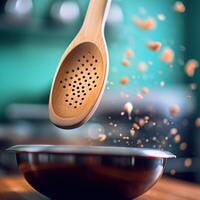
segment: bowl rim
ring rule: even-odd
[[[75,154],[96,155],[103,155],[124,156],[135,156],[139,157],[158,158],[176,158],[176,156],[170,152],[156,149],[146,148],[125,147],[119,147],[99,146],[91,146],[71,145],[16,145],[7,149],[7,151],[11,152],[20,153],[37,153],[58,154]]]

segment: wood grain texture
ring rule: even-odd
[[[78,127],[90,118],[96,109],[100,101],[106,83],[108,71],[108,57],[107,48],[104,37],[104,29],[105,21],[110,5],[111,0],[90,0],[89,6],[87,12],[84,22],[79,32],[64,53],[58,65],[52,85],[49,101],[49,117],[52,122],[59,127],[67,129]]]
[[[200,186],[190,183],[172,179],[166,178],[162,178],[152,189],[142,196],[136,199],[139,200],[199,200],[200,194]],[[0,178],[0,200],[48,200],[48,199],[31,188],[23,178],[24,177],[6,177]]]

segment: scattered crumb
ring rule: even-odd
[[[123,59],[125,60],[122,60],[121,64],[125,66],[126,67],[127,67],[131,64],[130,63],[127,59]]]
[[[134,54],[132,50],[131,49],[127,49],[125,52],[125,55],[129,58],[133,57]]]
[[[144,20],[141,20],[141,19],[137,17],[133,17],[133,18],[132,20],[135,25],[140,29],[146,31],[155,29],[156,25],[156,24],[155,20],[151,17],[148,18]]]
[[[182,13],[184,13],[186,9],[184,4],[182,4],[184,3],[180,1],[176,1],[174,6],[174,10],[177,12]]]
[[[188,158],[184,160],[184,166],[187,167],[191,167],[192,163],[192,159],[190,158]]]
[[[159,51],[161,47],[161,43],[156,41],[150,41],[152,42],[148,42],[147,45],[148,48],[153,51]]]
[[[170,48],[165,48],[162,53],[161,56],[161,61],[166,62],[164,63],[169,64],[173,62],[174,58],[174,51]]]
[[[99,134],[98,136],[98,140],[101,142],[105,141],[107,137],[105,134]]]
[[[175,105],[174,105],[170,107],[170,112],[171,116],[175,117],[180,111],[180,110],[179,106]]]
[[[197,67],[198,69],[199,64],[198,61],[195,60],[195,59],[192,59],[188,60],[186,64],[184,69],[186,74],[190,77],[194,76],[194,74]]]
[[[196,127],[200,128],[200,117],[198,117],[195,121],[195,123]]]
[[[127,84],[129,80],[128,77],[124,77],[120,79],[120,83],[123,85]]]

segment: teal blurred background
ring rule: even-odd
[[[187,41],[185,33],[186,27],[184,14],[177,13],[173,11],[174,0],[163,1],[157,0],[146,1],[148,0],[135,1],[129,0],[125,1],[116,0],[112,1],[121,7],[123,21],[116,22],[119,24],[109,25],[106,28],[106,39],[108,43],[110,58],[110,71],[108,80],[114,82],[112,89],[116,90],[127,89],[135,91],[140,87],[145,86],[152,88],[159,87],[160,81],[165,81],[167,85],[184,84],[183,61],[185,53],[180,47],[185,45]],[[1,93],[0,104],[0,113],[2,117],[5,108],[9,103],[18,102],[40,102],[48,94],[51,82],[59,60],[62,54],[79,29],[86,11],[88,1],[76,0],[80,9],[80,16],[76,22],[76,26],[64,25],[56,26],[49,17],[49,10],[55,1],[46,0],[40,1],[33,1],[33,9],[27,22],[21,25],[5,24],[1,25],[0,40],[0,89]],[[154,40],[162,42],[162,50],[166,47],[171,47],[175,52],[175,60],[171,69],[159,60],[161,51],[156,53],[148,50],[145,45],[148,40]],[[132,16],[138,16],[144,19],[150,16],[155,18],[157,24],[156,29],[148,32],[139,30],[131,21]],[[133,49],[135,55],[130,62],[132,63],[128,69],[121,65],[124,52],[127,48]],[[147,63],[152,61],[153,63],[144,75],[137,71],[137,67],[138,63],[143,62]],[[131,80],[127,86],[120,86],[119,81],[123,76],[127,76]],[[167,18],[164,22],[157,19],[158,14],[162,14]],[[161,71],[162,75],[158,75],[159,71]]]
[[[57,128],[48,121],[47,105],[51,83],[60,58],[65,50],[80,28],[85,15],[89,0],[0,0],[0,150],[14,144],[31,143],[70,143],[72,138],[82,144],[86,136],[93,139],[102,131],[109,137],[102,145],[138,146],[136,138],[129,143],[119,140],[121,133],[130,135],[130,128],[133,122],[142,116],[149,115],[152,120],[150,124],[157,124],[142,129],[139,135],[144,141],[145,147],[161,148],[163,140],[170,138],[164,149],[171,151],[177,155],[178,159],[169,163],[166,172],[169,176],[171,168],[176,170],[176,177],[195,182],[200,182],[200,141],[199,128],[195,126],[195,119],[200,115],[199,102],[200,93],[199,86],[200,82],[198,69],[193,77],[188,77],[184,71],[185,63],[190,59],[200,60],[200,23],[200,4],[200,0],[182,0],[187,10],[183,13],[175,12],[174,8],[175,0],[113,0],[111,10],[106,24],[105,35],[109,52],[110,69],[107,84],[102,103],[92,120],[80,129],[65,131]],[[154,30],[144,31],[138,29],[131,20],[135,16],[144,20],[151,16],[155,21],[157,26]],[[128,101],[133,102],[134,106],[133,120],[129,122],[126,118],[119,115],[123,110],[123,105]],[[175,53],[173,62],[169,65],[160,60],[162,51],[169,46]],[[0,153],[0,175],[3,168],[6,172],[10,170],[13,160]],[[159,41],[162,45],[160,50],[156,52],[151,51],[145,46],[148,41]],[[134,97],[143,87],[149,88],[150,92],[141,102],[137,102]],[[126,68],[120,63],[127,57],[123,54],[128,48],[134,52],[134,56],[130,58],[130,65]],[[180,143],[174,144],[174,136],[170,136],[170,128],[177,128],[181,138]],[[174,118],[169,115],[169,107],[175,104],[179,105],[180,113]],[[147,71],[143,73],[137,69],[140,63],[146,63]],[[161,139],[149,144],[145,143],[146,139],[151,140],[153,135]],[[192,160],[192,165],[184,168],[184,161],[187,157]],[[129,83],[125,85],[120,84],[120,78],[129,77]],[[190,82],[197,84],[197,90],[191,91],[189,87]],[[188,145],[184,152],[180,147],[183,143]],[[125,94],[125,98],[119,98]],[[138,113],[138,109],[143,112]]]

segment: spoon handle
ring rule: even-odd
[[[110,5],[112,0],[90,0],[90,1],[85,19],[82,27],[87,33],[91,33],[95,34],[95,32],[104,31],[105,23],[109,11]]]

